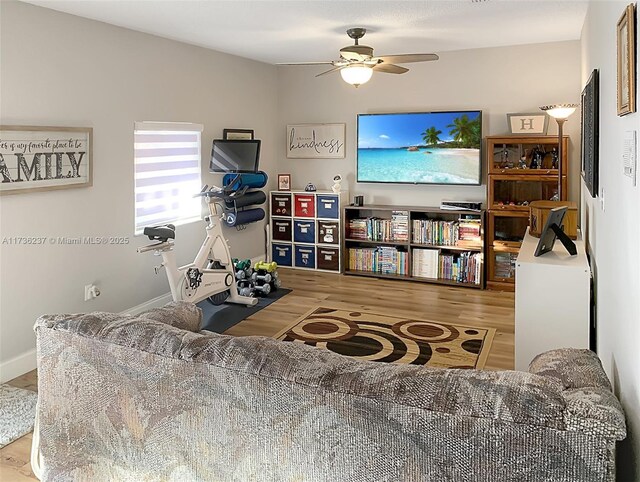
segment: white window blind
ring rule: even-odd
[[[183,224],[201,219],[201,199],[192,197],[201,190],[201,139],[202,125],[185,123],[136,122],[134,132],[135,186],[135,234],[141,234],[144,227],[168,223]]]

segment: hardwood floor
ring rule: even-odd
[[[356,308],[361,311],[381,312],[433,321],[493,328],[497,330],[485,369],[514,369],[514,293],[487,291],[442,286],[411,282],[376,279],[280,269],[283,286],[293,289],[291,293],[226,331],[225,333],[237,336],[261,335],[273,336],[314,307],[319,305],[340,308]],[[31,433],[0,449],[0,482],[17,482],[37,480],[31,470],[29,461],[31,444]],[[9,385],[37,391],[37,373],[33,371],[11,381]]]

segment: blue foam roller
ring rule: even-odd
[[[268,177],[266,173],[262,171],[259,171],[255,173],[244,173],[240,174],[234,173],[225,174],[223,178],[223,186],[225,187],[229,186],[233,183],[232,187],[234,191],[236,191],[246,186],[249,188],[261,188],[267,185]]]
[[[234,212],[227,212],[225,216],[224,220],[227,225],[231,227],[236,226],[247,224],[259,221],[265,218],[265,211],[261,208],[255,208],[242,211]]]
[[[250,191],[252,192],[247,192],[243,195],[235,199],[235,207],[233,202],[227,201],[226,204],[227,208],[230,209],[244,207],[252,205],[258,205],[263,204],[266,200],[266,194],[262,191]]]

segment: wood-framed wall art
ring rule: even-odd
[[[287,125],[286,152],[286,158],[309,159],[345,158],[345,146],[346,124],[342,123],[337,123],[333,124],[307,124]]]
[[[1,125],[0,130],[0,195],[84,187],[92,186],[93,176],[92,141],[93,129],[86,127],[26,126],[15,126]]]
[[[636,111],[636,80],[635,75],[636,71],[635,32],[635,7],[633,3],[628,5],[617,23],[617,104],[618,116],[622,116]]]
[[[582,114],[581,121],[581,150],[582,154],[581,173],[586,186],[592,197],[596,197],[598,193],[599,163],[599,71],[594,69],[582,92],[581,99]]]
[[[537,112],[539,113],[507,113],[507,122],[509,130],[509,134],[514,135],[546,135],[548,128],[549,117],[544,113]]]
[[[254,140],[254,131],[250,129],[223,129],[223,140]]]
[[[281,191],[290,191],[291,189],[291,175],[289,174],[278,174],[278,190]]]

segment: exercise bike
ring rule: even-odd
[[[224,214],[224,202],[231,202],[244,194],[247,188],[234,192],[214,187],[210,189],[206,184],[198,195],[204,198],[207,202],[210,214],[206,217],[206,237],[193,262],[181,267],[177,267],[174,250],[175,226],[170,224],[144,228],[143,232],[150,240],[159,242],[138,248],[139,253],[153,251],[155,256],[162,256],[163,261],[161,265],[154,268],[157,275],[161,267],[165,268],[172,295],[174,301],[188,301],[194,303],[207,299],[216,306],[226,302],[254,306],[259,301],[255,298],[239,295],[236,284],[234,268],[229,248],[221,230],[221,217],[217,215],[219,206]]]

